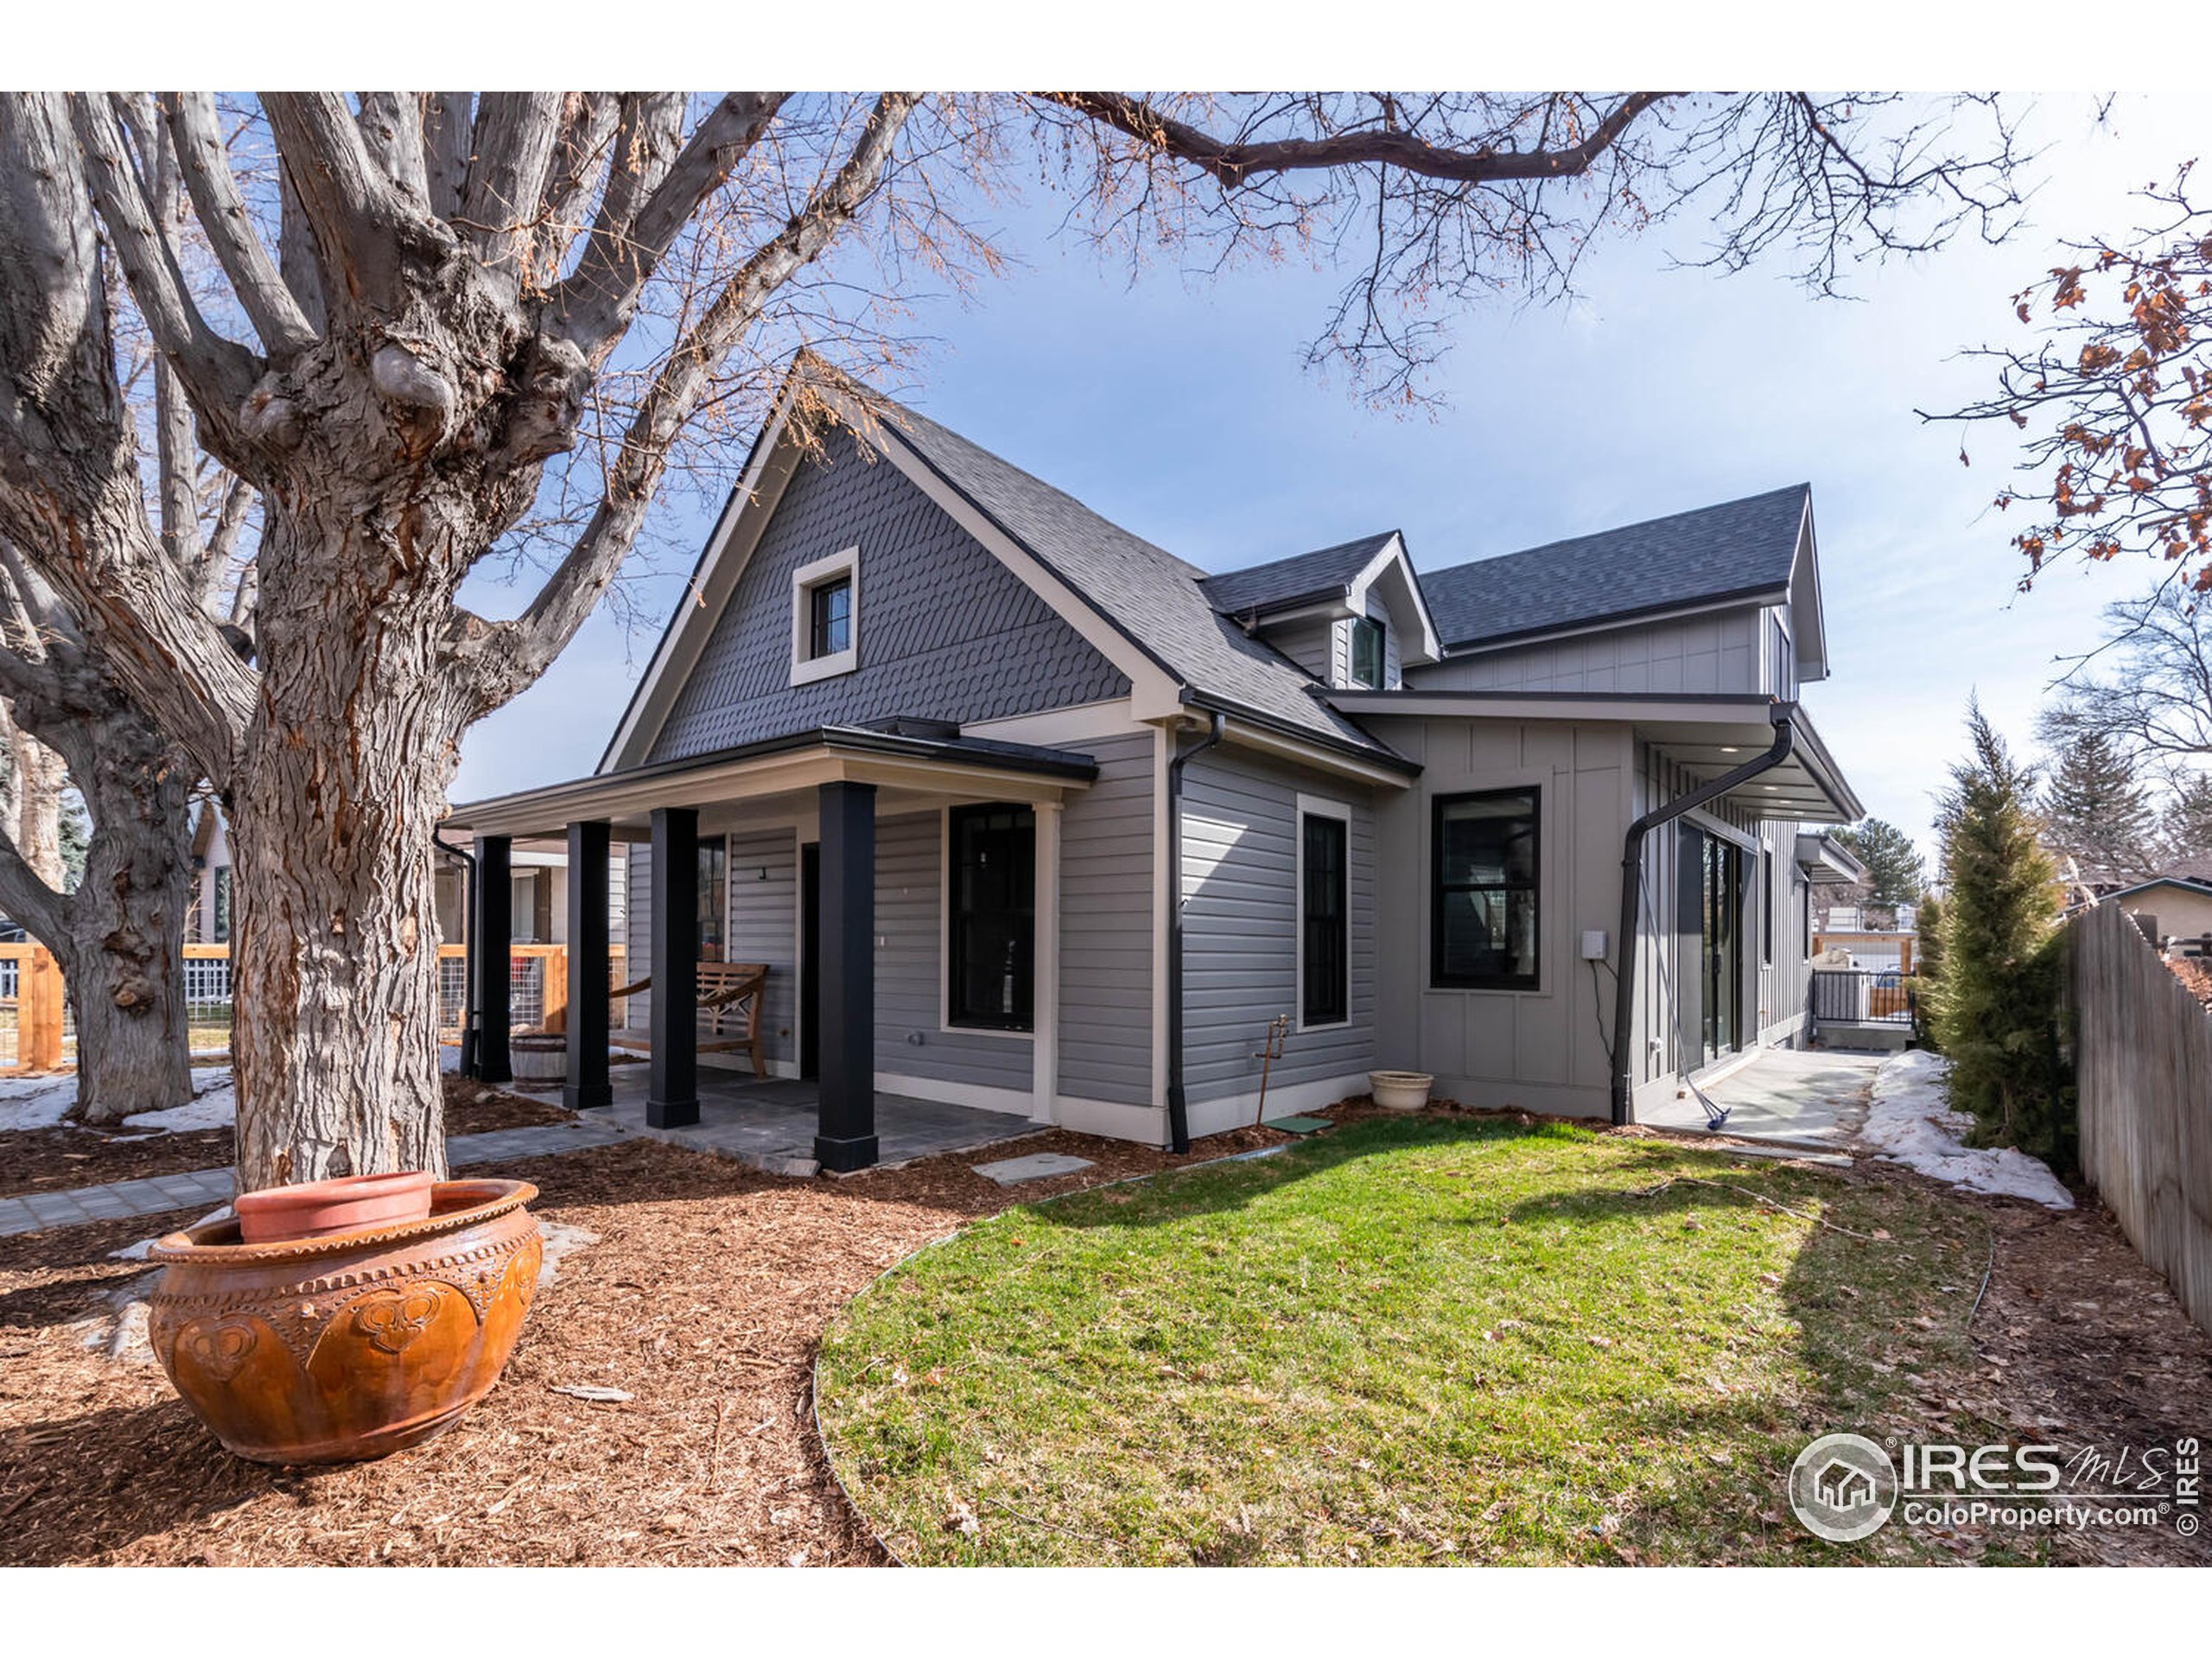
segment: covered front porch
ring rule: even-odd
[[[647,1065],[626,1063],[612,1066],[607,1116],[618,1128],[724,1155],[776,1173],[810,1173],[819,1165],[815,1143],[819,1132],[820,1090],[817,1082],[799,1078],[760,1078],[713,1067],[702,1072],[697,1086],[699,1112],[696,1122],[679,1128],[655,1130],[650,1121]],[[873,1100],[879,1162],[896,1164],[926,1156],[967,1151],[1035,1133],[1040,1127],[1009,1114],[878,1090]],[[563,1090],[523,1087],[516,1090],[550,1102],[563,1099]]]
[[[961,736],[950,726],[902,720],[880,726],[830,728],[671,763],[637,767],[467,806],[454,816],[474,837],[472,982],[479,1077],[509,1082],[507,866],[518,845],[558,846],[569,867],[565,1104],[636,1116],[644,1128],[728,1138],[732,1150],[845,1172],[1021,1134],[1050,1121],[1057,1065],[1059,807],[1097,776],[1090,756]],[[946,874],[963,808],[1018,825],[1026,907],[992,918],[1022,1001],[995,1024],[956,1017],[950,940],[960,930]],[[631,1046],[644,1047],[645,1064],[611,1066],[609,851],[617,839],[630,846],[626,969],[651,982],[625,1003]],[[702,1053],[702,1027],[728,1027],[730,1011],[702,996],[701,962],[764,965],[768,976],[745,1014],[766,1077],[755,1077],[747,1053]]]

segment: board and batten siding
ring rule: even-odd
[[[1291,1019],[1281,1056],[1268,1070],[1269,1102],[1304,1085],[1319,1086],[1363,1076],[1375,1064],[1376,893],[1374,812],[1364,787],[1231,749],[1214,748],[1188,762],[1183,782],[1184,1024],[1185,1088],[1196,1134],[1230,1128],[1245,1114],[1200,1110],[1205,1103],[1250,1100],[1256,1095],[1270,1021],[1282,1014]],[[1344,1026],[1299,1030],[1299,797],[1302,792],[1347,808],[1350,1019]]]
[[[1766,693],[1766,668],[1762,652],[1762,611],[1754,606],[1670,620],[1623,624],[1554,640],[1484,651],[1412,670],[1408,683],[1416,690],[1581,692],[1633,695]]]
[[[1433,1073],[1437,1094],[1479,1106],[1514,1106],[1541,1112],[1601,1116],[1608,1110],[1610,999],[1578,950],[1582,931],[1602,929],[1616,951],[1621,846],[1629,816],[1632,753],[1629,728],[1620,724],[1375,716],[1365,722],[1385,742],[1425,767],[1415,789],[1376,798],[1376,865],[1391,874],[1377,887],[1376,1064]],[[1437,796],[1533,785],[1540,790],[1539,986],[1531,991],[1439,988],[1430,986],[1431,804]]]
[[[875,1066],[878,1075],[906,1075],[947,1084],[1031,1093],[1033,1039],[1027,1033],[947,1029],[943,1025],[944,932],[943,813],[927,812],[879,819],[876,828]]]
[[[791,827],[733,833],[727,838],[728,918],[728,957],[731,961],[763,963],[767,967],[762,1033],[764,1056],[773,1065],[795,1070],[797,1059],[797,984],[796,937],[798,910],[797,837]]]
[[[1158,746],[1157,734],[1147,730],[1071,744],[1096,760],[1100,774],[1090,788],[1071,793],[1063,810],[1061,832],[1059,1053],[1058,1093],[1064,1096],[1130,1106],[1153,1106],[1152,1029],[1154,918],[1154,772]]]

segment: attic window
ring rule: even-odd
[[[794,686],[856,671],[858,664],[859,597],[856,546],[799,568],[793,574],[791,626],[792,648],[791,683]]]
[[[1367,689],[1383,690],[1385,668],[1384,631],[1382,624],[1371,618],[1360,616],[1351,623],[1350,676],[1353,685]]]

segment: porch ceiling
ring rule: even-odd
[[[887,816],[911,806],[957,798],[1054,803],[1096,781],[1098,768],[1090,756],[1065,750],[957,737],[926,737],[864,728],[828,728],[676,761],[626,769],[457,806],[446,827],[474,835],[529,838],[559,835],[569,823],[604,818],[620,838],[641,839],[657,807],[691,807],[701,810],[701,829],[709,831],[800,806],[824,782],[874,784],[881,792],[879,810]]]

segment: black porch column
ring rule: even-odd
[[[646,1117],[651,1128],[678,1128],[697,1124],[700,1116],[696,1086],[698,907],[697,812],[695,809],[658,808],[651,812],[651,974],[649,1089]]]
[[[477,1052],[479,1080],[492,1084],[512,1080],[509,1055],[512,920],[511,841],[505,836],[488,836],[477,840],[476,896],[473,957],[476,974],[475,999],[480,1014]]]
[[[574,822],[568,828],[568,1067],[563,1101],[571,1109],[611,1105],[608,1052],[610,968],[609,874],[610,828],[607,821]]]
[[[847,1172],[871,1166],[879,1156],[874,1117],[874,893],[875,857],[875,785],[836,781],[820,785],[820,1014],[818,1131],[815,1144],[817,1161],[828,1171]]]

